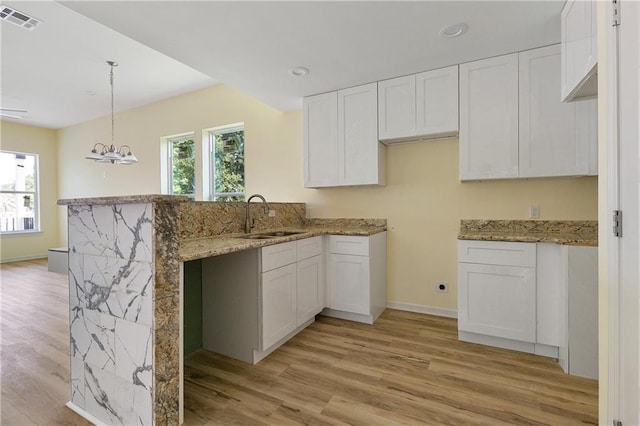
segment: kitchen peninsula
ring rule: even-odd
[[[250,205],[255,219],[255,234],[270,230],[287,231],[286,235],[263,238],[243,238],[246,203],[194,202],[183,196],[141,195],[59,200],[58,204],[68,206],[71,367],[71,399],[68,406],[88,419],[113,424],[179,424],[182,418],[182,296],[183,266],[186,261],[248,251],[323,235],[370,238],[372,242],[366,249],[371,257],[371,312],[367,317],[373,320],[384,309],[386,261],[373,261],[373,256],[386,257],[386,219],[306,219],[305,203],[269,203],[269,209],[275,212],[275,216],[259,213],[260,204]]]

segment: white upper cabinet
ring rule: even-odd
[[[314,188],[323,187],[365,185],[385,185],[384,164],[384,148],[377,140],[377,84],[373,83],[352,88],[304,98],[303,106],[304,110],[304,186]]]
[[[364,85],[338,91],[338,184],[342,186],[359,185],[373,185],[384,184],[383,164],[384,147],[379,144],[377,136],[377,83]]]
[[[460,135],[459,140],[460,180],[510,178],[518,177],[518,53],[467,63],[460,65]]]
[[[597,39],[596,34],[597,20],[597,2],[592,0],[567,0],[561,14],[562,76],[561,99],[566,102],[582,98],[594,97],[597,93]]]
[[[567,104],[561,102],[557,95],[560,85],[560,47],[555,45],[460,65],[460,180],[471,180],[592,175],[597,174],[597,105],[595,100],[584,100]]]
[[[555,45],[519,53],[519,177],[528,177],[589,175],[597,173],[597,161],[596,154],[592,148],[597,146],[597,134],[596,123],[597,105],[595,99],[569,103],[563,103],[558,100],[557,94],[560,87],[561,76],[559,72],[561,59],[560,46]]]
[[[378,82],[378,105],[379,109],[378,136],[379,140],[385,140],[409,137],[416,135],[416,75],[411,75]]]
[[[416,85],[417,95],[416,114],[417,118],[416,127],[417,135],[452,135],[458,132],[458,65],[425,72],[416,75]]]
[[[458,130],[458,65],[378,82],[378,139],[388,144],[424,138],[434,138],[456,134]]]
[[[303,102],[304,146],[304,187],[320,187],[335,186],[337,180],[338,168],[337,122],[337,92],[328,93],[304,98]]]

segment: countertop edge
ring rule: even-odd
[[[189,202],[190,200],[189,196],[179,195],[155,194],[144,194],[142,195],[98,197],[79,198],[61,199],[57,200],[57,205],[103,205],[126,204],[151,203],[176,203]]]
[[[488,235],[468,234],[458,234],[458,240],[492,241],[519,242],[528,242],[553,243],[561,245],[585,246],[596,247],[598,246],[597,239],[587,237],[579,238],[567,237],[548,235],[502,235],[492,234]]]
[[[253,240],[240,238],[241,234],[223,234],[218,236],[181,240],[178,255],[179,260],[183,262],[227,254],[250,249],[255,249],[277,244],[323,235],[371,236],[382,232],[386,232],[388,228],[376,227],[356,229],[338,228],[319,228],[311,229],[295,228],[295,230],[300,230],[299,234],[290,235],[265,239]],[[190,245],[198,245],[200,242],[204,247],[195,247],[188,250],[184,249]],[[277,230],[293,230],[292,228],[280,228]],[[266,232],[275,230],[262,230],[255,233]]]

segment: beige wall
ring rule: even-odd
[[[478,182],[461,184],[458,180],[458,140],[443,140],[387,147],[387,186],[313,190],[302,188],[302,115],[300,111],[281,113],[224,85],[218,85],[203,90],[118,114],[116,118],[116,139],[133,147],[141,163],[133,166],[117,166],[96,164],[82,158],[94,141],[108,141],[109,121],[107,117],[59,131],[59,155],[66,160],[59,173],[60,198],[160,192],[160,137],[193,131],[199,139],[201,129],[238,122],[245,122],[246,175],[247,193],[261,193],[270,201],[302,201],[308,203],[308,215],[312,217],[368,217],[388,219],[388,298],[393,301],[456,310],[456,237],[460,218],[526,219],[529,204],[540,205],[541,219],[597,219],[597,177]],[[451,288],[448,294],[435,293],[435,283],[440,280],[449,281]],[[64,230],[64,215],[61,215],[61,229]]]
[[[56,199],[57,201],[57,153],[56,132],[52,130],[2,121],[0,125],[1,142],[0,146],[2,150],[25,152],[39,155],[40,210],[41,226],[41,232],[28,234],[2,235],[0,245],[0,260],[4,262],[8,261],[46,256],[48,248],[55,247],[59,245]]]

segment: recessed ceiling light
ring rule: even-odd
[[[288,71],[291,76],[299,77],[303,77],[309,74],[310,70],[304,67],[295,67],[293,68],[292,68]]]
[[[450,25],[441,29],[439,33],[440,37],[445,38],[454,38],[462,35],[467,32],[468,28],[467,24],[461,23]]]
[[[87,89],[86,94],[90,96],[95,96],[96,94],[96,92],[92,90],[88,90]]]

